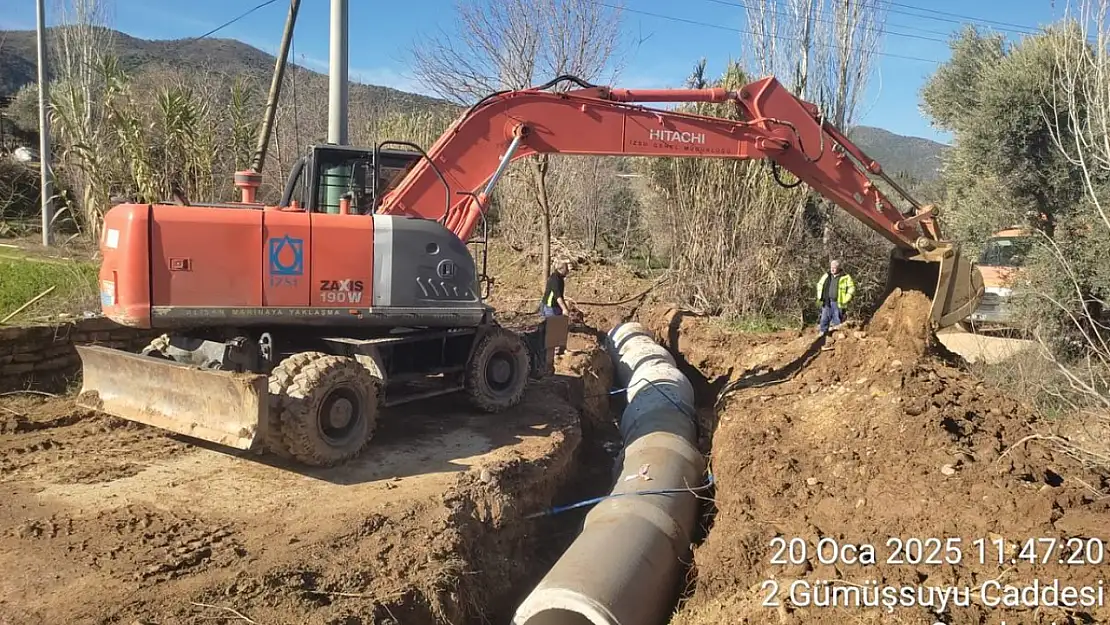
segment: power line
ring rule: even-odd
[[[885,5],[890,13],[960,25],[969,24],[981,26],[996,30],[1027,35],[1037,35],[1044,31],[1041,27],[1031,26],[973,17],[960,14],[921,7],[892,0],[875,0],[879,4]],[[883,32],[890,35],[938,42],[948,44],[948,40],[940,40],[911,34],[892,31],[887,28],[867,28],[863,30]],[[746,11],[757,10],[749,4],[750,0],[704,0],[718,4],[740,8]],[[892,24],[895,28],[950,37],[955,33],[952,31],[944,32],[899,24]],[[939,17],[914,13],[890,7],[900,7],[916,11],[929,12],[939,15],[952,17]],[[773,11],[777,15],[784,15],[792,17],[791,13],[780,11]],[[782,0],[776,0],[773,4],[782,7]],[[816,19],[817,22],[834,23],[829,20]],[[1089,42],[1096,43],[1092,37]]]
[[[195,41],[206,38],[241,20],[256,11],[276,2],[278,0],[266,0],[245,12],[207,32],[202,35],[186,40],[189,41]]]
[[[1029,26],[968,16],[960,14],[933,9],[887,0],[878,0],[888,5],[945,16],[958,19],[944,19],[923,15],[915,15],[891,9],[891,11],[926,19],[958,23],[963,23],[967,22],[1008,27],[1016,32],[1025,32],[1025,34],[1035,34],[1040,31],[1039,27]]]
[[[727,31],[733,33],[745,34],[759,37],[760,35],[751,31],[683,18],[612,5],[594,1],[597,5],[612,9],[693,25]],[[874,51],[876,55],[935,64],[940,65],[940,61],[925,58],[878,51]],[[798,42],[803,41],[799,38],[780,35],[773,35],[769,38]],[[841,47],[830,44],[815,43],[812,44],[823,47],[837,48]],[[847,48],[856,51],[863,51],[858,48]]]
[[[864,31],[921,40],[943,43],[948,43],[947,39],[942,39],[894,31],[884,28],[867,27],[862,29]],[[736,2],[725,0],[704,0],[716,4],[744,9],[746,12],[757,10],[742,1]],[[838,23],[828,18],[822,19],[813,18],[812,22],[834,24]],[[781,15],[793,17],[791,14],[783,11],[771,11],[776,15]],[[950,33],[923,30],[923,32],[928,32],[946,36]],[[921,30],[914,27],[895,25],[895,27],[904,28],[911,30]]]
[[[922,19],[932,20],[956,24],[972,23],[987,26],[997,26],[1008,27],[1003,30],[1027,34],[1035,34],[1041,31],[1039,27],[1018,24],[968,16],[889,0],[876,0],[877,4],[883,4],[887,6],[890,13]],[[720,0],[709,0],[707,1],[741,7],[749,10],[753,9],[743,0],[731,3]],[[949,34],[936,31],[929,31],[913,26],[904,26],[900,25],[896,27],[945,35]],[[908,12],[904,9],[935,14],[933,15],[924,15]],[[773,4],[781,6],[781,1],[777,1]],[[948,17],[935,17],[935,15]]]
[[[993,27],[998,26],[1005,26],[1010,28],[1000,29],[1023,34],[1037,34],[1040,29],[1035,27],[971,17],[897,2],[890,0],[876,0],[878,4],[888,5],[887,11],[895,14],[956,24],[970,23]],[[730,2],[726,0],[704,0],[709,2],[751,10],[757,10],[745,0]],[[902,29],[946,36],[950,35],[951,31],[947,32],[925,29],[915,26],[897,24],[892,26]],[[935,17],[931,15],[921,15],[890,7],[902,7],[918,11],[929,12],[953,17]],[[892,32],[884,29],[887,34],[920,38],[915,36]],[[781,11],[775,11],[776,14],[789,16],[792,14]],[[773,3],[777,6],[782,6],[781,0]]]

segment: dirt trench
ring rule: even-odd
[[[686,315],[674,309],[653,311],[645,319],[700,391],[703,447],[709,454],[716,487],[706,518],[707,536],[698,542],[687,591],[670,623],[674,625],[733,623],[942,623],[953,625],[1110,622],[1108,602],[1069,608],[988,605],[1003,595],[1001,587],[1053,583],[1099,591],[1110,563],[1110,555],[1088,564],[1059,563],[1072,558],[1075,547],[1110,540],[1110,500],[1100,495],[1110,489],[1110,477],[1031,436],[1040,425],[1027,407],[983,385],[968,374],[959,358],[938,346],[928,347],[922,327],[929,303],[919,292],[895,292],[864,327],[845,327],[825,340],[810,331],[757,335],[735,334],[716,321]],[[1081,542],[1032,562],[1021,547],[1040,538],[1078,538]],[[885,587],[916,593],[888,610],[869,603],[868,594]],[[833,548],[847,545],[873,545],[876,562],[851,561],[860,553]],[[969,589],[945,604],[928,589]]]
[[[362,456],[343,466],[324,470],[295,469],[269,458],[235,454],[190,442],[156,429],[76,408],[71,397],[0,396],[0,565],[0,624],[42,623],[154,624],[226,622],[289,623],[331,625],[503,622],[574,537],[585,510],[532,519],[527,515],[598,494],[606,485],[612,458],[606,447],[612,367],[594,335],[573,334],[568,353],[557,360],[557,378],[533,384],[520,407],[499,415],[476,415],[460,410],[457,397],[425,402],[384,413],[376,439]]]

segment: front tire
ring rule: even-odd
[[[322,354],[314,352],[305,352],[291,355],[280,362],[271,372],[269,378],[269,415],[264,445],[268,451],[281,458],[288,460],[295,459],[287,447],[283,434],[284,430],[282,416],[286,407],[290,390],[294,387],[294,380],[306,365]]]
[[[496,327],[489,330],[479,338],[466,371],[465,386],[473,406],[490,413],[500,412],[516,405],[521,401],[528,382],[529,364],[529,353],[521,336],[504,328]]]
[[[312,466],[332,466],[346,461],[358,455],[369,442],[376,428],[379,380],[368,369],[352,358],[313,352],[292,357],[302,360],[286,391],[281,412],[281,427],[284,446],[290,455],[300,462]]]

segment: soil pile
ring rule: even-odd
[[[928,320],[932,301],[924,293],[914,290],[903,291],[895,288],[887,297],[881,307],[872,317],[867,324],[868,329],[873,333],[882,337],[891,349],[903,354],[910,354],[921,357],[935,341],[928,329]]]
[[[1072,609],[991,606],[1007,584],[1025,588],[1035,581],[1098,589],[1110,554],[1091,564],[1059,564],[1092,537],[1110,541],[1110,503],[1095,492],[1110,485],[1104,476],[1028,436],[1033,417],[1023,406],[989,389],[960,370],[926,353],[924,332],[929,300],[895,292],[865,329],[844,328],[825,341],[812,333],[775,336],[756,349],[754,337],[735,338],[724,328],[706,320],[679,316],[655,325],[671,329],[666,341],[705,373],[704,381],[724,396],[712,440],[711,466],[717,482],[715,517],[707,539],[695,552],[696,585],[673,624],[883,622],[968,624],[993,623],[1107,622],[1110,608],[1083,606]],[[887,588],[911,595],[889,613],[868,603]],[[1084,540],[1047,555],[1037,538],[1079,537]],[[858,561],[862,550],[836,550],[846,545],[871,545],[875,563]],[[1035,563],[1021,557],[1021,549],[1032,538],[1035,549]],[[942,609],[940,596],[947,588],[958,591]]]

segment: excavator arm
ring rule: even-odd
[[[572,77],[563,77],[540,87],[492,94],[470,108],[448,128],[416,166],[383,198],[377,213],[439,220],[463,241],[468,241],[487,210],[490,192],[511,161],[537,153],[626,156],[770,159],[894,244],[888,287],[917,288],[933,298],[932,325],[940,328],[958,323],[974,311],[983,292],[982,278],[974,265],[961,257],[957,246],[941,238],[930,207],[922,207],[863,152],[821,116],[816,106],[795,97],[774,77],[763,78],[737,90],[711,89],[634,90],[592,86]],[[739,121],[644,107],[642,102],[731,102],[739,109]],[[880,191],[868,174],[881,176],[909,206],[908,215]],[[547,90],[560,80],[575,80],[582,88],[559,94]]]

